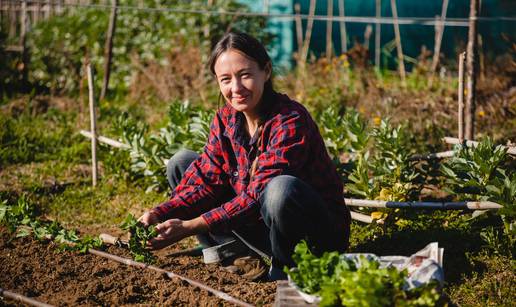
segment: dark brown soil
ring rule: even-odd
[[[142,305],[211,306],[231,305],[204,290],[191,286],[185,282],[174,279],[169,279],[151,270],[135,268],[93,255],[58,250],[55,244],[35,241],[31,238],[14,238],[4,229],[0,229],[0,287],[32,298],[42,302],[60,306],[73,305]],[[158,253],[158,266],[183,276],[191,278],[218,290],[225,292],[243,301],[257,305],[269,305],[273,304],[276,287],[275,282],[249,282],[237,275],[224,271],[218,265],[205,265],[200,257],[185,256],[175,257],[166,257],[171,248]],[[113,254],[128,257],[128,252],[118,247],[109,247],[106,251]],[[18,301],[0,300],[0,305],[19,305]]]

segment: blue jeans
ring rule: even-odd
[[[320,254],[325,251],[335,251],[344,252],[348,245],[349,231],[349,225],[344,225],[346,214],[350,215],[346,208],[329,208],[320,195],[310,186],[294,176],[282,175],[274,178],[267,185],[259,199],[261,206],[260,212],[264,223],[260,223],[255,227],[248,227],[235,229],[236,233],[254,246],[272,257],[273,265],[280,268],[286,265],[290,267],[294,266],[291,256],[297,243],[305,238],[316,254]],[[181,150],[170,159],[167,165],[167,178],[172,189],[178,185],[184,173],[188,167],[199,155],[193,151]],[[197,237],[204,246],[211,246],[224,243],[236,239],[232,234],[218,235],[209,233]],[[221,204],[227,200],[221,200]]]

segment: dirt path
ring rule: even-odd
[[[205,291],[193,287],[182,281],[167,278],[155,272],[134,268],[89,254],[83,255],[71,252],[59,252],[54,244],[42,243],[29,238],[14,238],[4,229],[0,229],[0,287],[47,303],[60,306],[79,305],[83,306],[98,305],[137,305],[212,306],[229,305],[226,302]],[[232,273],[222,271],[217,265],[204,265],[200,257],[165,257],[166,250],[158,255],[158,266],[196,280],[251,304],[260,305],[269,305],[273,303],[276,286],[275,282],[249,282]],[[107,252],[123,256],[128,256],[126,251],[119,248],[109,247]],[[9,306],[18,305],[14,300],[0,300],[0,305],[5,304]]]

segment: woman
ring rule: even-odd
[[[291,257],[295,245],[304,238],[319,252],[334,250],[343,252],[348,246],[350,215],[342,199],[342,184],[316,125],[306,109],[300,104],[273,90],[271,61],[263,45],[254,38],[244,33],[227,33],[215,46],[210,59],[210,69],[216,78],[226,105],[218,110],[211,125],[209,138],[202,155],[184,150],[179,152],[168,162],[167,173],[173,192],[170,200],[145,213],[139,220],[146,225],[157,224],[158,236],[150,242],[151,249],[160,249],[191,235],[197,235],[203,245],[213,245],[222,243],[233,237],[232,232],[272,257],[272,266],[269,273],[273,279],[282,278],[281,268],[294,265]]]

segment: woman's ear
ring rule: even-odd
[[[265,69],[266,76],[266,80],[269,80],[271,78],[272,72],[272,65],[270,61],[265,65],[264,71]]]

